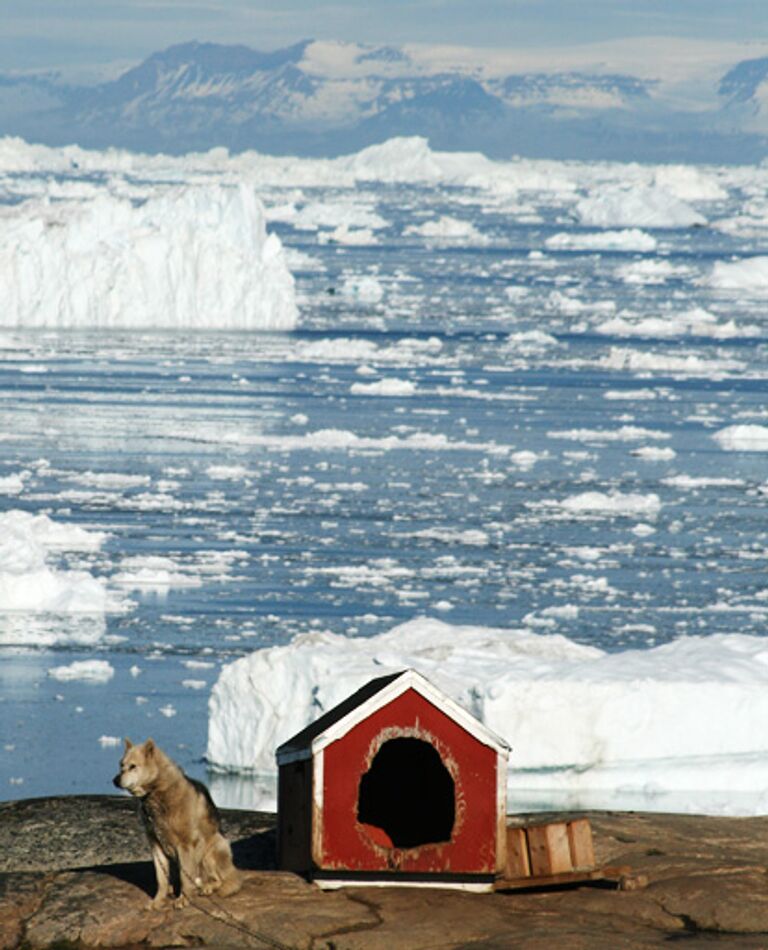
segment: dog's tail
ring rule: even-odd
[[[233,865],[227,872],[223,878],[221,885],[217,892],[220,897],[227,897],[239,892],[242,887],[242,875]]]
[[[230,896],[238,892],[242,886],[242,876],[233,863],[230,844],[223,835],[217,834],[203,859],[203,865],[208,879],[215,882],[213,888],[219,896],[224,897]]]

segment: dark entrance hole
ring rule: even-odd
[[[455,820],[455,789],[453,780],[436,749],[428,742],[414,738],[396,738],[383,743],[373,760],[370,769],[361,777],[358,793],[357,821],[383,830],[396,848],[407,848],[450,840]],[[387,843],[385,838],[379,843]]]

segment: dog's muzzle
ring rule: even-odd
[[[115,787],[122,789],[121,780],[121,775],[119,774],[113,778],[112,782]]]

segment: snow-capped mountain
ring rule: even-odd
[[[517,154],[554,157],[683,160],[754,161],[766,155],[768,124],[763,117],[763,103],[768,97],[768,58],[695,63],[686,67],[669,54],[647,68],[616,69],[617,60],[587,49],[579,55],[524,56],[519,53],[411,46],[375,46],[325,41],[305,41],[278,51],[260,52],[245,46],[192,42],[169,47],[111,80],[88,85],[68,83],[59,75],[0,76],[0,133],[15,134],[51,144],[71,142],[93,147],[116,145],[140,150],[177,152],[215,147],[329,155],[360,148],[396,135],[425,134],[438,149],[479,149],[499,157]]]
[[[740,62],[726,73],[720,82],[719,91],[726,104],[726,109],[732,118],[740,127],[760,135],[768,135],[768,56]]]

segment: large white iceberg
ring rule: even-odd
[[[682,638],[650,650],[631,650],[612,654],[573,642],[560,635],[540,635],[521,630],[452,625],[421,617],[378,636],[353,639],[330,633],[303,634],[288,645],[262,649],[224,667],[211,695],[207,757],[214,766],[230,771],[274,772],[274,750],[278,745],[374,677],[408,667],[415,668],[507,740],[511,747],[509,788],[573,792],[617,787],[643,789],[650,781],[658,794],[684,791],[693,777],[719,793],[736,786],[757,793],[763,788],[748,785],[768,776],[768,741],[762,724],[768,719],[768,649],[763,638],[737,634]]]
[[[264,210],[252,187],[213,185],[159,188],[141,205],[106,190],[89,200],[53,202],[48,196],[1,209],[0,266],[5,279],[0,283],[0,325],[22,327],[102,327],[256,329],[291,329],[297,318],[294,284],[277,237],[266,233]]]

